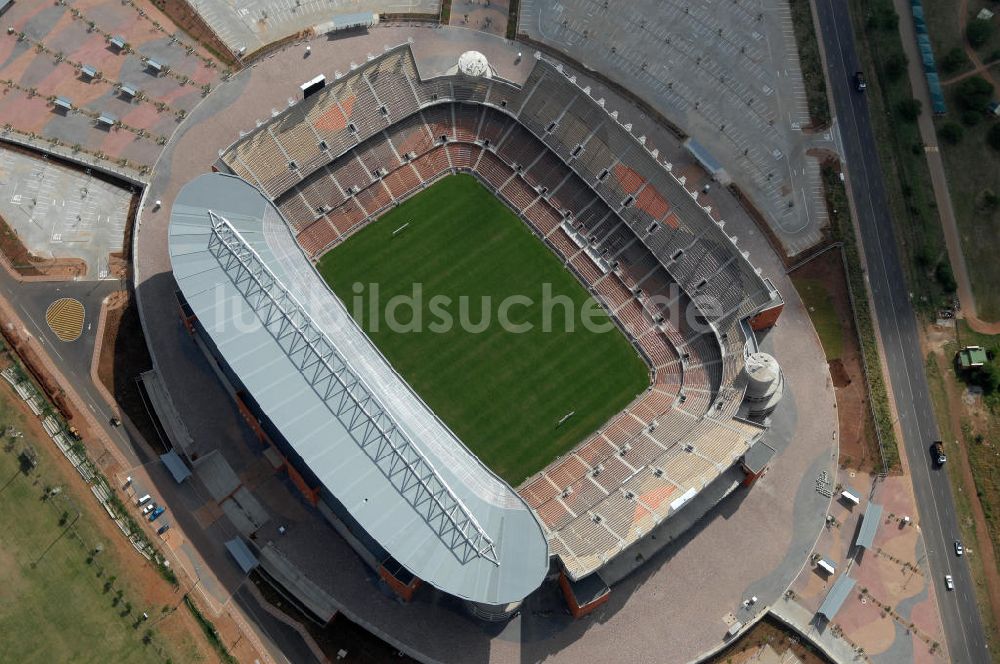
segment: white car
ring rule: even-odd
[[[964,552],[963,546],[960,540],[954,540],[954,547],[956,556],[963,556]]]
[[[949,592],[954,590],[954,584],[952,576],[950,575],[945,575],[945,580],[946,588]]]
[[[156,504],[155,502],[151,502],[144,506],[142,510],[142,514],[145,515],[149,513],[156,508]]]

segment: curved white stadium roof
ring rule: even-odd
[[[363,333],[299,248],[278,211],[258,189],[236,176],[213,173],[197,177],[180,190],[170,215],[169,248],[175,279],[194,314],[230,367],[276,427],[324,485],[376,541],[411,573],[445,592],[475,602],[498,605],[521,600],[539,586],[548,569],[548,545],[541,526],[521,496],[484,466],[422,402]]]

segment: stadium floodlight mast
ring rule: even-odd
[[[297,299],[279,280],[237,229],[225,218],[209,210],[211,229],[208,249],[269,332],[330,411],[345,427],[362,450],[453,554],[465,564],[471,559],[469,553],[499,566],[495,545],[471,512],[453,492],[431,463],[396,424],[375,395],[351,368]]]

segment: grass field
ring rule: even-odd
[[[323,257],[319,264],[320,272],[387,358],[424,400],[482,461],[514,486],[586,437],[648,386],[648,369],[624,336],[602,316],[607,333],[583,329],[579,312],[594,301],[578,281],[508,208],[469,175],[448,177],[406,202]],[[422,331],[394,332],[388,329],[386,304],[396,297],[413,293],[414,284],[422,285]],[[553,297],[565,296],[576,313],[574,331],[568,331],[564,306],[550,307],[551,332],[544,329],[543,284],[550,284]],[[501,302],[512,296],[527,296],[533,303],[513,306],[508,317],[513,325],[529,324],[532,330],[520,333],[506,330],[497,322]],[[370,316],[367,307],[355,307],[355,282],[367,285],[363,294],[378,304],[378,315]],[[456,323],[447,327],[430,300],[435,296],[449,296],[454,304],[445,307]],[[481,332],[462,324],[461,297],[468,297],[464,319],[474,324],[484,322],[483,309],[494,313]],[[413,323],[416,317],[410,312],[393,316],[400,322]],[[560,427],[558,421],[569,412],[576,413]],[[394,237],[393,232],[408,222],[407,228]],[[489,308],[481,306],[485,297],[492,298]]]
[[[998,121],[985,119],[973,127],[963,126],[964,136],[956,145],[941,140],[940,148],[946,172],[950,192],[976,302],[978,317],[990,321],[1000,321],[1000,289],[995,288],[1000,278],[1000,262],[995,258],[996,239],[1000,233],[1000,206],[984,205],[984,194],[1000,192],[1000,152],[988,146],[987,131]],[[958,106],[950,87],[946,91],[952,109]],[[954,121],[957,110],[944,120]],[[939,128],[944,121],[938,120]]]
[[[965,38],[960,29],[960,4],[943,0],[924,1],[923,7],[937,62],[942,63],[953,48],[963,52],[963,64],[956,71],[941,71],[949,113],[934,120],[938,130],[948,123],[960,123],[964,133],[956,145],[941,138],[939,145],[946,172],[950,194],[961,236],[962,246],[971,280],[979,317],[991,321],[1000,321],[1000,291],[994,287],[1000,277],[1000,266],[994,257],[995,243],[983,238],[995,238],[1000,231],[1000,206],[984,205],[984,193],[1000,191],[1000,152],[989,147],[987,140],[988,130],[998,121],[984,116],[974,125],[964,123],[961,105],[956,100],[956,82],[946,83],[958,74],[972,70],[972,63],[964,54]],[[986,64],[1000,59],[1000,30],[994,26],[993,34],[978,51],[979,58]],[[966,9],[970,22],[983,7],[997,11],[996,3],[989,0],[969,0]],[[994,65],[992,71],[995,79],[998,70]]]
[[[926,316],[951,303],[952,293],[947,290],[952,285],[938,277],[950,270],[942,229],[935,206],[929,171],[918,124],[900,120],[896,108],[914,97],[905,68],[897,65],[906,62],[901,39],[896,22],[885,18],[895,14],[892,0],[849,0],[857,42],[860,68],[868,73],[867,99],[881,163],[897,241],[910,289],[914,292],[913,305]],[[895,20],[911,20],[908,16]],[[897,62],[895,69],[889,65]]]
[[[801,278],[792,277],[793,283],[807,309],[819,336],[824,349],[827,360],[834,360],[841,357],[843,350],[843,333],[840,320],[835,309],[833,298],[822,280],[814,278]]]
[[[129,570],[120,568],[114,546],[100,535],[86,510],[80,513],[74,487],[59,483],[61,475],[53,466],[53,443],[35,438],[22,417],[11,405],[12,394],[5,385],[0,391],[0,431],[11,425],[25,434],[19,438],[4,437],[0,454],[0,645],[0,662],[129,662],[204,661],[187,636],[169,640],[146,625],[133,625],[144,610],[153,613],[152,607],[141,604]],[[27,449],[34,450],[38,461],[34,469],[21,465],[20,456]],[[59,486],[61,493],[43,500],[46,487]],[[133,554],[130,563],[139,567],[141,558]],[[90,552],[99,545],[104,550],[95,557]]]

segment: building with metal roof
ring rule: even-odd
[[[845,574],[838,578],[831,588],[818,610],[817,614],[822,616],[829,621],[833,619],[851,592],[855,584],[855,580]]]
[[[249,394],[271,437],[302,474],[320,483],[319,500],[334,514],[357,525],[407,571],[450,595],[489,606],[518,602],[539,586],[548,569],[548,547],[542,528],[523,499],[479,461],[421,401],[362,332],[301,251],[274,205],[256,188],[237,177],[215,173],[196,177],[179,192],[171,213],[169,247],[175,279],[213,353],[223,360],[227,378]],[[293,293],[309,293],[299,300]]]
[[[244,573],[248,573],[254,569],[259,565],[259,561],[247,545],[243,539],[237,537],[225,542],[225,547],[230,554]]]
[[[880,523],[883,510],[882,506],[869,502],[863,515],[861,525],[854,545],[859,548],[870,549],[873,543],[876,532]]]
[[[189,479],[192,474],[191,470],[187,466],[176,451],[172,450],[160,456],[161,460],[175,481],[179,484]]]
[[[960,366],[964,369],[978,368],[985,365],[988,360],[987,352],[980,346],[965,346],[959,351],[958,356]]]

